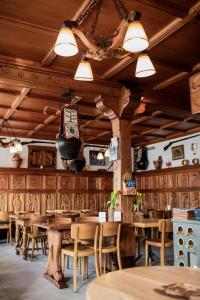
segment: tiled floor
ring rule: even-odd
[[[26,262],[23,260],[21,255],[17,256],[15,253],[15,246],[0,243],[0,299],[3,300],[65,300],[81,300],[86,299],[85,294],[88,283],[95,277],[95,271],[92,258],[89,262],[89,279],[84,281],[81,280],[80,275],[78,278],[78,286],[80,288],[77,294],[74,294],[72,289],[73,287],[72,275],[73,273],[72,266],[70,266],[70,270],[67,270],[66,274],[67,278],[68,288],[60,290],[42,276],[43,274],[47,257],[36,252],[36,257],[32,263],[29,258]],[[166,252],[166,264],[173,265],[173,257],[172,248]],[[159,265],[159,254],[155,252],[154,261],[153,265]],[[137,263],[137,266],[144,266],[144,255]]]

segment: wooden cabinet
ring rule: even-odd
[[[186,166],[174,168],[165,169],[161,170],[157,170],[134,173],[134,177],[136,178],[137,188],[144,196],[144,207],[154,209],[164,209],[166,205],[170,205],[173,207],[186,207],[184,208],[192,207],[200,205],[200,166],[199,165],[195,166]]]
[[[52,147],[38,146],[28,146],[28,167],[31,168],[47,168],[56,169],[57,153],[57,152],[56,148]]]

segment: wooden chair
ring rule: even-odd
[[[94,216],[82,216],[77,218],[76,217],[76,222],[79,223],[84,223],[85,221],[85,223],[89,222],[93,222],[98,223],[99,221],[98,217]]]
[[[146,234],[144,229],[139,227],[135,227],[135,234],[137,249],[137,260],[141,257],[141,253],[140,251],[141,247],[140,243],[145,241],[148,237],[147,234]],[[136,216],[135,215],[135,220],[136,222],[140,222],[144,220],[144,216],[141,214]]]
[[[77,259],[79,258],[83,258],[83,262],[85,265],[86,261],[85,258],[87,258],[90,256],[95,256],[95,267],[97,276],[99,276],[98,260],[97,255],[97,250],[98,230],[99,226],[100,225],[91,223],[85,224],[82,223],[78,224],[72,224],[71,227],[71,238],[74,240],[74,244],[66,247],[61,250],[61,260],[62,270],[64,274],[64,261],[65,255],[69,257],[70,256],[74,257],[73,258],[73,274],[74,292],[78,291],[77,290],[76,275],[77,263]],[[81,241],[85,241],[86,240],[93,241],[93,247],[81,244]]]
[[[167,234],[173,232],[173,228],[172,224],[171,219],[163,219],[159,220],[159,231],[161,234],[160,239],[158,240],[146,240],[145,245],[145,258],[146,266],[148,266],[149,256],[149,246],[153,246],[161,248],[160,249],[160,265],[163,266],[164,266],[165,262],[165,248],[172,247],[173,245],[173,241],[168,239]]]
[[[32,224],[39,223],[46,223],[47,221],[47,216],[42,216],[34,215],[30,216],[30,233],[28,233],[28,242],[27,240],[28,248],[31,240],[32,242],[31,261],[32,261],[34,253],[35,247],[36,245],[37,247],[37,251],[39,250],[38,247],[38,241],[39,243],[40,241],[43,254],[45,254],[45,244],[47,237],[46,231],[43,230],[43,231],[36,226],[35,226]]]
[[[60,223],[60,225],[64,224],[68,224],[72,223],[72,219],[67,217],[58,217],[58,216],[54,218],[50,218],[48,221],[49,224],[53,224],[51,223],[59,225]]]
[[[9,218],[9,213],[7,212],[0,212],[0,230],[6,230],[7,232],[7,244],[9,241],[9,233],[10,229]]]
[[[106,254],[116,252],[117,254],[117,258],[118,264],[120,271],[122,268],[121,260],[120,247],[120,238],[121,228],[121,224],[117,222],[105,222],[100,224],[99,246],[98,250],[99,252],[99,261],[100,275],[102,272],[102,254],[104,254],[104,274],[105,272]],[[112,238],[112,242],[111,243],[104,241],[107,240],[108,242],[108,238]]]

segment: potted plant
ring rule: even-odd
[[[143,208],[143,197],[142,193],[139,193],[139,192],[135,190],[133,194],[133,211],[135,215],[136,216],[140,215]]]
[[[121,193],[121,191],[117,190],[116,191],[112,191],[110,195],[110,198],[107,203],[108,209],[108,221],[112,222],[113,220],[114,222],[114,212],[117,206],[118,198]]]

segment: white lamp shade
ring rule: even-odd
[[[129,24],[127,31],[125,35],[123,46],[122,46],[126,51],[136,53],[144,50],[148,48],[149,44],[149,42],[146,34],[142,25],[139,21],[134,21]]]
[[[22,152],[23,149],[22,148],[21,142],[20,141],[16,141],[15,143],[14,141],[14,147],[17,153],[18,152]]]
[[[10,149],[10,153],[17,153],[16,148],[15,150],[15,146],[11,146]]]
[[[110,157],[110,155],[109,148],[107,149],[106,150],[104,154],[105,157]]]
[[[54,50],[57,55],[63,56],[67,57],[75,55],[78,53],[78,47],[73,33],[71,29],[71,28],[63,26],[60,31],[55,44]]]
[[[137,61],[136,68],[135,76],[139,78],[147,77],[155,74],[156,72],[154,67],[148,55],[147,54],[143,54],[139,56]]]
[[[79,64],[74,77],[75,80],[88,81],[93,81],[94,79],[90,63],[88,60],[81,60],[81,62]]]
[[[97,160],[103,160],[104,158],[103,153],[101,152],[99,152],[97,156]]]

